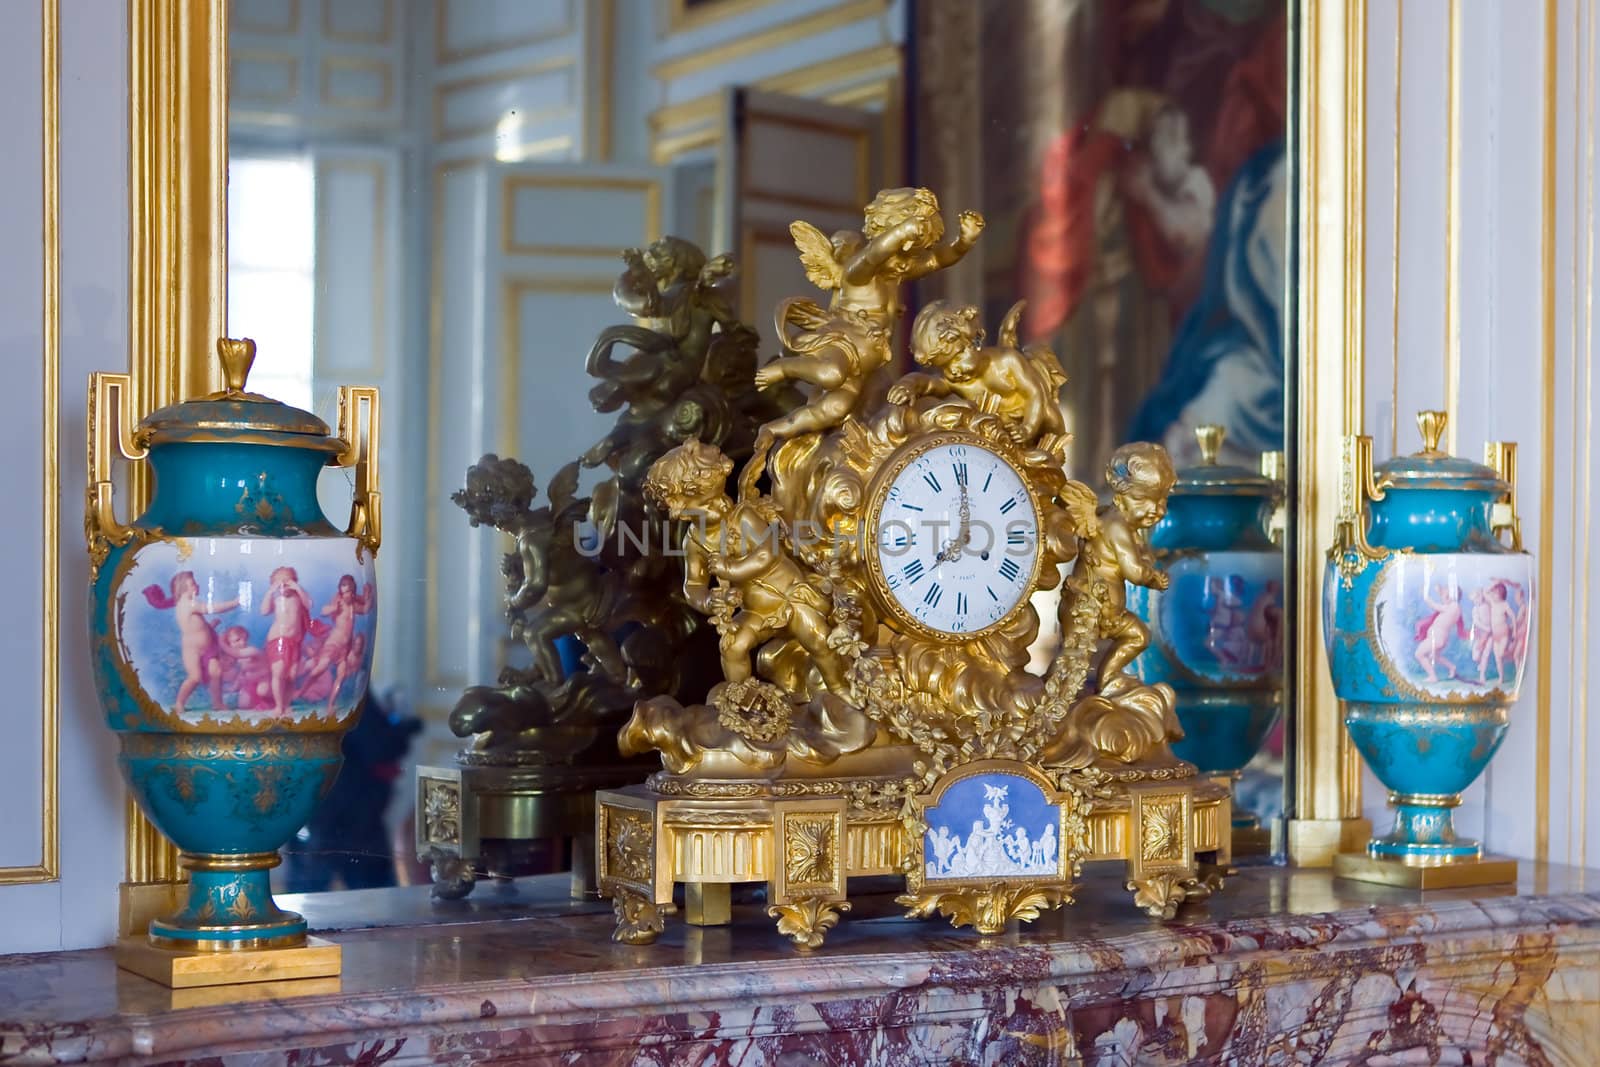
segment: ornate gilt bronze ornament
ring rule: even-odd
[[[1227,791],[1170,752],[1180,733],[1170,687],[1142,684],[1127,670],[1150,636],[1126,603],[1126,583],[1165,588],[1146,535],[1163,514],[1175,472],[1160,446],[1133,443],[1117,451],[1106,471],[1109,505],[1063,470],[1068,445],[1056,398],[1065,378],[1049,350],[1017,346],[1015,307],[988,346],[975,309],[928,305],[911,325],[912,352],[924,370],[902,377],[875,403],[866,379],[889,361],[902,283],[956,262],[982,233],[983,218],[968,211],[948,242],[934,194],[922,188],[883,191],[867,209],[864,228],[827,237],[803,222],[790,228],[811,281],[832,294],[828,307],[797,297],[780,303],[774,324],[787,352],[755,373],[756,385],[801,381],[815,388],[808,404],[763,426],[730,494],[735,461],[710,442],[685,441],[652,464],[642,486],[645,497],[684,524],[684,599],[716,627],[723,677],[697,705],[664,694],[639,701],[619,740],[622,753],[660,752],[663,768],[645,784],[598,794],[599,888],[616,902],[619,941],[653,941],[682,882],[692,923],[725,921],[731,883],[766,882],[770,915],[796,944],[813,948],[840,919],[851,876],[905,875],[910,915],[939,913],[988,933],[1071,900],[1084,861],[1122,859],[1138,906],[1169,918],[1184,899],[1209,893],[1229,861]],[[1042,677],[1025,670],[1039,622],[1030,597],[1063,581],[1062,644]]]
[[[436,896],[459,897],[469,892],[479,874],[526,874],[532,840],[574,837],[574,891],[590,890],[594,789],[642,779],[649,768],[618,755],[615,737],[638,697],[708,684],[685,669],[713,660],[714,639],[684,595],[683,564],[659,547],[680,535],[647,509],[641,483],[661,454],[688,441],[703,441],[740,458],[749,455],[758,424],[784,412],[788,389],[750,390],[756,366],[757,333],[734,319],[726,290],[735,273],[728,256],[710,258],[687,241],[666,236],[645,249],[628,249],[612,296],[635,322],[604,329],[587,355],[587,369],[598,381],[589,394],[596,411],[619,413],[612,430],[553,477],[541,506],[532,471],[516,459],[487,455],[467,471],[466,486],[452,495],[473,526],[491,526],[512,537],[515,549],[504,556],[505,612],[513,637],[527,646],[533,666],[503,670],[497,684],[468,688],[449,716],[452,731],[471,740],[452,767],[418,768],[418,854],[433,865]],[[581,469],[608,472],[588,497],[577,494]],[[563,667],[562,645],[579,649],[581,669]],[[446,797],[456,798],[449,819],[433,814]]]

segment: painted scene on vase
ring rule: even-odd
[[[1520,681],[1527,655],[1533,606],[1526,557],[1487,557],[1480,559],[1458,559],[1439,565],[1424,560],[1422,566],[1398,567],[1375,591],[1378,640],[1392,669],[1397,669],[1405,680],[1430,695],[1444,697],[1514,690]]]
[[[1274,677],[1281,672],[1283,653],[1283,587],[1281,561],[1276,557],[1253,553],[1216,552],[1206,560],[1182,559],[1169,566],[1171,585],[1158,599],[1159,625],[1152,634],[1167,657],[1208,681],[1230,682]]]
[[[137,558],[119,598],[117,640],[137,680],[151,700],[191,721],[228,716],[294,718],[349,715],[364,694],[371,664],[375,621],[372,563],[356,559],[355,541],[207,538],[150,545]]]
[[[1126,3],[1115,0],[1020,1],[980,5],[978,41],[948,42],[981,55],[976,133],[981,139],[978,204],[988,219],[979,285],[986,319],[995,321],[1017,295],[1026,298],[1023,340],[1050,344],[1074,386],[1065,402],[1075,477],[1099,472],[1116,446],[1133,439],[1161,442],[1181,468],[1200,459],[1191,429],[1205,423],[1226,428],[1221,462],[1253,466],[1260,452],[1284,448],[1284,288],[1290,189],[1286,152],[1288,13],[1283,5],[1217,0]],[[920,182],[959,192],[961,168],[951,149],[971,151],[959,138],[928,137],[917,155]],[[921,113],[934,123],[963,96],[964,64],[918,71]]]
[[[1060,808],[1049,803],[1039,786],[1023,776],[1003,773],[985,773],[966,778],[947,788],[938,804],[925,810],[924,876],[927,881],[989,877],[1035,876],[1054,877],[1061,873]]]

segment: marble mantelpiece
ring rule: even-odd
[[[847,1064],[1485,1063],[1592,1064],[1600,1051],[1600,877],[1554,868],[1529,871],[1518,893],[1451,892],[1428,895],[1334,880],[1324,871],[1247,870],[1221,894],[1163,925],[1138,917],[1111,882],[1097,882],[1082,902],[998,939],[895,918],[889,899],[863,901],[817,952],[794,951],[754,906],[737,911],[734,926],[701,930],[674,921],[656,945],[637,949],[611,943],[609,910],[530,904],[531,917],[422,927],[353,929],[332,935],[344,945],[345,975],[320,986],[177,994],[114,967],[106,951],[0,958],[0,1064],[199,1061],[212,1063]]]

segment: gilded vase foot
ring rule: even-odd
[[[843,912],[850,910],[851,904],[847,901],[830,901],[819,898],[805,898],[786,904],[768,907],[768,915],[778,919],[777,928],[779,933],[789,938],[794,944],[803,948],[813,949],[821,946],[827,934],[839,921]]]
[[[676,910],[674,904],[656,904],[641,893],[619,888],[612,899],[617,922],[612,939],[620,943],[638,946],[654,943],[664,928],[665,916]]]

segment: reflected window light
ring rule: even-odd
[[[524,124],[522,118],[514,108],[505,112],[496,123],[495,132],[495,159],[500,162],[519,162],[524,156],[520,135]]]
[[[238,153],[229,160],[228,231],[228,322],[231,335],[255,339],[258,353],[249,380],[250,390],[307,410],[312,406],[314,370],[315,256],[315,198],[313,161],[307,156],[263,156]]]

